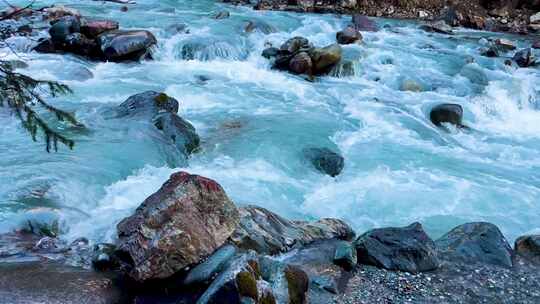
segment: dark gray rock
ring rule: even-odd
[[[75,33],[79,33],[81,29],[81,23],[79,18],[74,16],[66,16],[59,19],[53,24],[49,30],[49,33],[53,42],[56,43],[63,43],[68,35]]]
[[[261,55],[265,58],[269,59],[275,57],[279,55],[279,49],[274,47],[270,47],[265,49],[264,49]]]
[[[117,225],[118,235],[118,249],[116,253],[121,261],[124,271],[135,280],[140,282],[152,279],[165,279],[188,266],[197,264],[225,243],[236,227],[239,219],[238,211],[219,184],[212,180],[184,172],[179,172],[171,175],[170,179],[155,193],[148,197],[136,210],[134,214],[124,219]]]
[[[187,285],[191,285],[202,284],[209,282],[213,279],[215,275],[223,271],[227,265],[227,264],[233,257],[237,251],[236,247],[231,245],[225,245],[212,254],[209,258],[189,271],[188,275],[184,278],[183,284]]]
[[[442,257],[449,260],[470,263],[483,263],[511,267],[512,265],[512,249],[500,231],[495,225],[485,222],[475,222],[461,225],[453,229],[436,241],[436,246]]]
[[[222,11],[220,12],[219,12],[212,18],[217,19],[226,19],[230,17],[230,13],[227,11]]]
[[[499,57],[499,52],[497,48],[493,46],[488,47],[490,48],[484,48],[480,50],[480,54],[483,56],[492,58],[495,57]]]
[[[391,270],[397,270],[415,273],[433,270],[439,267],[439,261],[434,243],[424,231],[420,223],[414,223],[406,227],[400,228],[387,228],[373,229],[362,235],[355,241],[358,257],[358,262],[361,263],[380,267]]]
[[[192,124],[173,113],[165,112],[157,115],[154,119],[154,123],[157,128],[162,131],[166,138],[172,141],[172,142],[180,152],[186,156],[196,151],[199,147],[200,139],[195,129]]]
[[[536,263],[536,264],[540,264],[540,235],[525,235],[527,236],[522,236],[518,238],[515,242],[515,249],[516,253]]]
[[[362,36],[358,30],[353,27],[349,26],[343,30],[336,33],[336,41],[340,44],[349,44],[354,43],[362,39]]]
[[[166,94],[153,91],[148,91],[137,94],[131,96],[116,108],[117,117],[135,116],[142,115],[146,116],[150,119],[162,111],[176,114],[178,112],[179,104],[177,100],[166,95]]]
[[[536,61],[531,48],[527,48],[519,51],[513,56],[513,59],[518,65],[519,66],[523,68],[532,66],[536,64]]]
[[[430,118],[431,122],[437,126],[442,126],[443,123],[449,123],[458,126],[462,126],[463,112],[463,108],[458,104],[451,104],[445,103],[447,104],[441,104],[434,107],[430,112]]]
[[[333,262],[337,265],[343,267],[345,270],[350,271],[356,267],[357,263],[357,252],[355,246],[349,242],[343,241],[337,245],[334,256]]]
[[[295,55],[291,59],[289,63],[289,70],[294,73],[297,74],[311,74],[312,68],[312,63],[311,58],[308,53],[304,52],[300,52]]]
[[[294,221],[289,221],[266,209],[254,206],[239,207],[240,217],[240,222],[231,236],[229,241],[242,249],[251,249],[261,254],[276,254],[289,251],[294,248],[298,248],[318,240],[330,239],[337,238],[337,239],[350,240],[354,237],[354,233],[350,227],[342,221],[337,219],[322,219],[314,222]]]
[[[114,31],[109,31],[102,34],[97,39],[105,60],[114,61],[136,61],[147,58],[150,54],[150,48],[157,43],[157,41],[153,34],[148,31],[142,30],[122,31],[124,30],[116,30]]]
[[[307,148],[303,150],[304,157],[311,162],[312,165],[319,171],[330,176],[334,177],[340,174],[344,167],[344,158],[340,155],[327,148]]]

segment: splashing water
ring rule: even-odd
[[[73,56],[26,53],[29,41],[13,41],[30,66],[20,71],[35,77],[63,81],[73,88],[75,94],[55,99],[54,104],[73,111],[88,128],[87,132],[65,129],[77,142],[75,150],[46,154],[40,144],[33,143],[16,120],[0,109],[0,215],[0,233],[21,227],[30,220],[59,221],[63,238],[85,236],[97,241],[114,240],[117,222],[132,212],[147,196],[156,191],[172,172],[184,170],[216,179],[237,204],[256,203],[290,218],[307,219],[323,217],[343,218],[359,232],[374,227],[422,222],[434,238],[462,222],[482,220],[496,223],[510,240],[521,234],[540,228],[540,131],[538,102],[540,73],[535,69],[517,69],[506,67],[503,60],[479,57],[480,38],[499,34],[462,30],[452,37],[422,32],[415,23],[379,19],[381,31],[363,34],[364,44],[344,46],[344,57],[352,63],[353,75],[340,70],[312,84],[297,76],[273,70],[260,55],[266,44],[278,45],[292,36],[305,36],[316,45],[323,46],[335,42],[335,33],[349,23],[349,18],[335,16],[253,11],[246,7],[232,7],[210,1],[160,1],[140,0],[124,14],[116,4],[97,2],[61,1],[82,11],[83,15],[118,20],[123,28],[145,28],[156,34],[159,44],[154,51],[156,60],[138,64],[90,63]],[[182,164],[174,150],[147,122],[105,119],[103,113],[132,95],[146,90],[163,91],[181,101],[180,115],[194,124],[202,139],[202,151],[191,158],[188,165]],[[303,160],[301,150],[309,145],[339,149],[345,158],[345,169],[336,179],[321,175]],[[465,109],[465,122],[473,130],[446,132],[435,127],[427,119],[430,108],[440,102],[460,103]],[[211,16],[221,10],[230,10],[231,18],[215,21]],[[266,26],[248,33],[244,29],[250,20]],[[170,33],[169,28],[186,23],[190,32]],[[527,46],[526,38],[507,36],[522,46]],[[37,5],[46,5],[54,1],[38,1]]]

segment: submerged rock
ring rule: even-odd
[[[154,123],[157,128],[162,131],[167,139],[170,139],[180,152],[187,156],[195,151],[199,148],[200,139],[194,127],[190,123],[173,113],[160,113],[154,119]]]
[[[117,255],[121,260],[124,268],[131,277],[138,281],[144,281],[150,279],[166,278],[188,266],[198,263],[204,258],[210,255],[225,242],[235,229],[239,220],[238,210],[229,199],[219,184],[212,180],[184,172],[179,172],[172,175],[168,181],[155,193],[148,197],[137,209],[133,215],[122,220],[118,225],[118,248]]]
[[[442,126],[443,123],[449,123],[458,126],[462,126],[463,112],[463,108],[458,104],[441,104],[436,106],[431,110],[430,115],[430,121],[437,126]]]
[[[179,104],[177,100],[163,93],[152,91],[148,91],[137,94],[131,96],[116,108],[117,117],[121,117],[141,115],[147,116],[151,118],[161,112],[177,113],[179,108]]]
[[[362,36],[358,30],[353,27],[350,26],[341,31],[337,32],[336,37],[336,41],[340,44],[349,44],[354,43],[362,39]]]
[[[453,229],[436,241],[437,248],[443,257],[449,260],[470,263],[484,263],[509,267],[512,267],[512,249],[498,228],[494,224],[483,222],[475,222],[461,225]]]
[[[262,21],[256,20],[258,21],[250,21],[245,25],[244,30],[246,33],[250,33],[258,31],[264,34],[268,34],[278,32],[278,29],[271,25],[263,21]]]
[[[266,209],[254,206],[248,206],[239,208],[240,216],[240,222],[233,233],[230,238],[230,242],[242,249],[251,249],[262,254],[276,254],[311,243],[317,240],[338,238],[337,239],[351,240],[355,234],[350,227],[342,221],[337,219],[322,219],[314,222],[294,221],[290,221]]]
[[[227,11],[223,11],[219,12],[212,18],[217,19],[225,19],[230,17],[230,13]]]
[[[137,61],[150,55],[150,48],[157,43],[157,41],[153,34],[148,31],[142,30],[133,30],[129,31],[119,30],[114,31],[110,31],[100,35],[98,38],[98,43],[104,56],[104,60],[117,61],[123,61],[128,60]]]
[[[531,48],[527,48],[519,51],[514,55],[513,59],[518,65],[519,66],[523,68],[532,66],[536,64],[536,62]]]
[[[522,236],[518,238],[515,242],[515,249],[516,253],[532,261],[537,264],[540,264],[540,235],[525,235],[527,236]]]
[[[362,235],[355,241],[355,245],[358,252],[358,262],[376,266],[391,270],[397,270],[415,273],[433,270],[439,267],[439,261],[434,243],[424,231],[420,223],[414,223],[406,227],[400,228],[383,228],[371,230]]]
[[[303,152],[307,160],[309,160],[316,169],[321,172],[334,177],[340,174],[344,167],[344,158],[340,155],[327,148],[306,148]]]

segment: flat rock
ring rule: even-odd
[[[350,227],[342,221],[337,219],[322,219],[314,222],[296,221],[290,221],[264,208],[253,206],[239,207],[240,217],[240,223],[230,238],[230,242],[243,249],[251,249],[261,254],[276,254],[288,251],[302,246],[318,240],[338,238],[337,239],[351,240],[354,236],[354,233]]]

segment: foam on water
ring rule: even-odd
[[[363,44],[343,46],[344,57],[354,63],[354,77],[323,77],[312,83],[301,77],[274,70],[260,54],[267,44],[278,46],[291,36],[304,36],[319,47],[335,42],[335,33],[349,22],[348,17],[255,11],[248,8],[228,6],[211,1],[163,1],[141,0],[126,13],[120,12],[117,5],[109,3],[62,1],[90,15],[119,20],[123,28],[145,28],[154,31],[159,42],[153,54],[156,60],[138,64],[90,63],[73,56],[24,53],[25,58],[31,59],[29,69],[20,70],[35,77],[63,81],[73,88],[75,94],[55,99],[54,104],[74,111],[89,128],[86,132],[68,131],[78,141],[75,150],[44,154],[41,144],[32,143],[19,125],[0,110],[0,120],[10,122],[0,130],[0,232],[23,226],[28,219],[45,221],[60,220],[62,236],[71,239],[84,235],[96,241],[114,241],[116,224],[131,212],[175,171],[184,170],[216,179],[238,205],[257,204],[288,217],[299,219],[334,217],[343,218],[360,233],[372,227],[407,224],[420,220],[435,238],[455,225],[468,221],[487,220],[499,225],[510,241],[521,234],[540,229],[540,156],[538,96],[540,75],[537,69],[518,69],[504,66],[504,60],[479,57],[480,39],[494,34],[462,30],[452,37],[421,32],[416,23],[379,19],[380,32],[363,32]],[[163,91],[180,100],[180,115],[194,124],[202,140],[202,151],[192,156],[187,164],[179,160],[174,148],[148,122],[107,119],[103,114],[132,95],[147,90]],[[345,156],[345,170],[336,178],[320,175],[302,156],[302,148],[315,146],[337,149]],[[469,131],[449,127],[449,132],[437,128],[428,121],[430,108],[443,101],[463,105]],[[265,22],[266,30],[276,28],[277,32],[244,32],[247,21]],[[177,23],[186,23],[190,33],[169,33],[166,28]],[[222,20],[211,19],[220,10],[229,10],[232,17]],[[26,51],[29,41],[14,39],[18,50]],[[197,46],[189,57],[181,55],[185,46]],[[522,47],[527,44],[521,37],[508,36]],[[49,4],[53,1],[40,1],[37,5]]]

